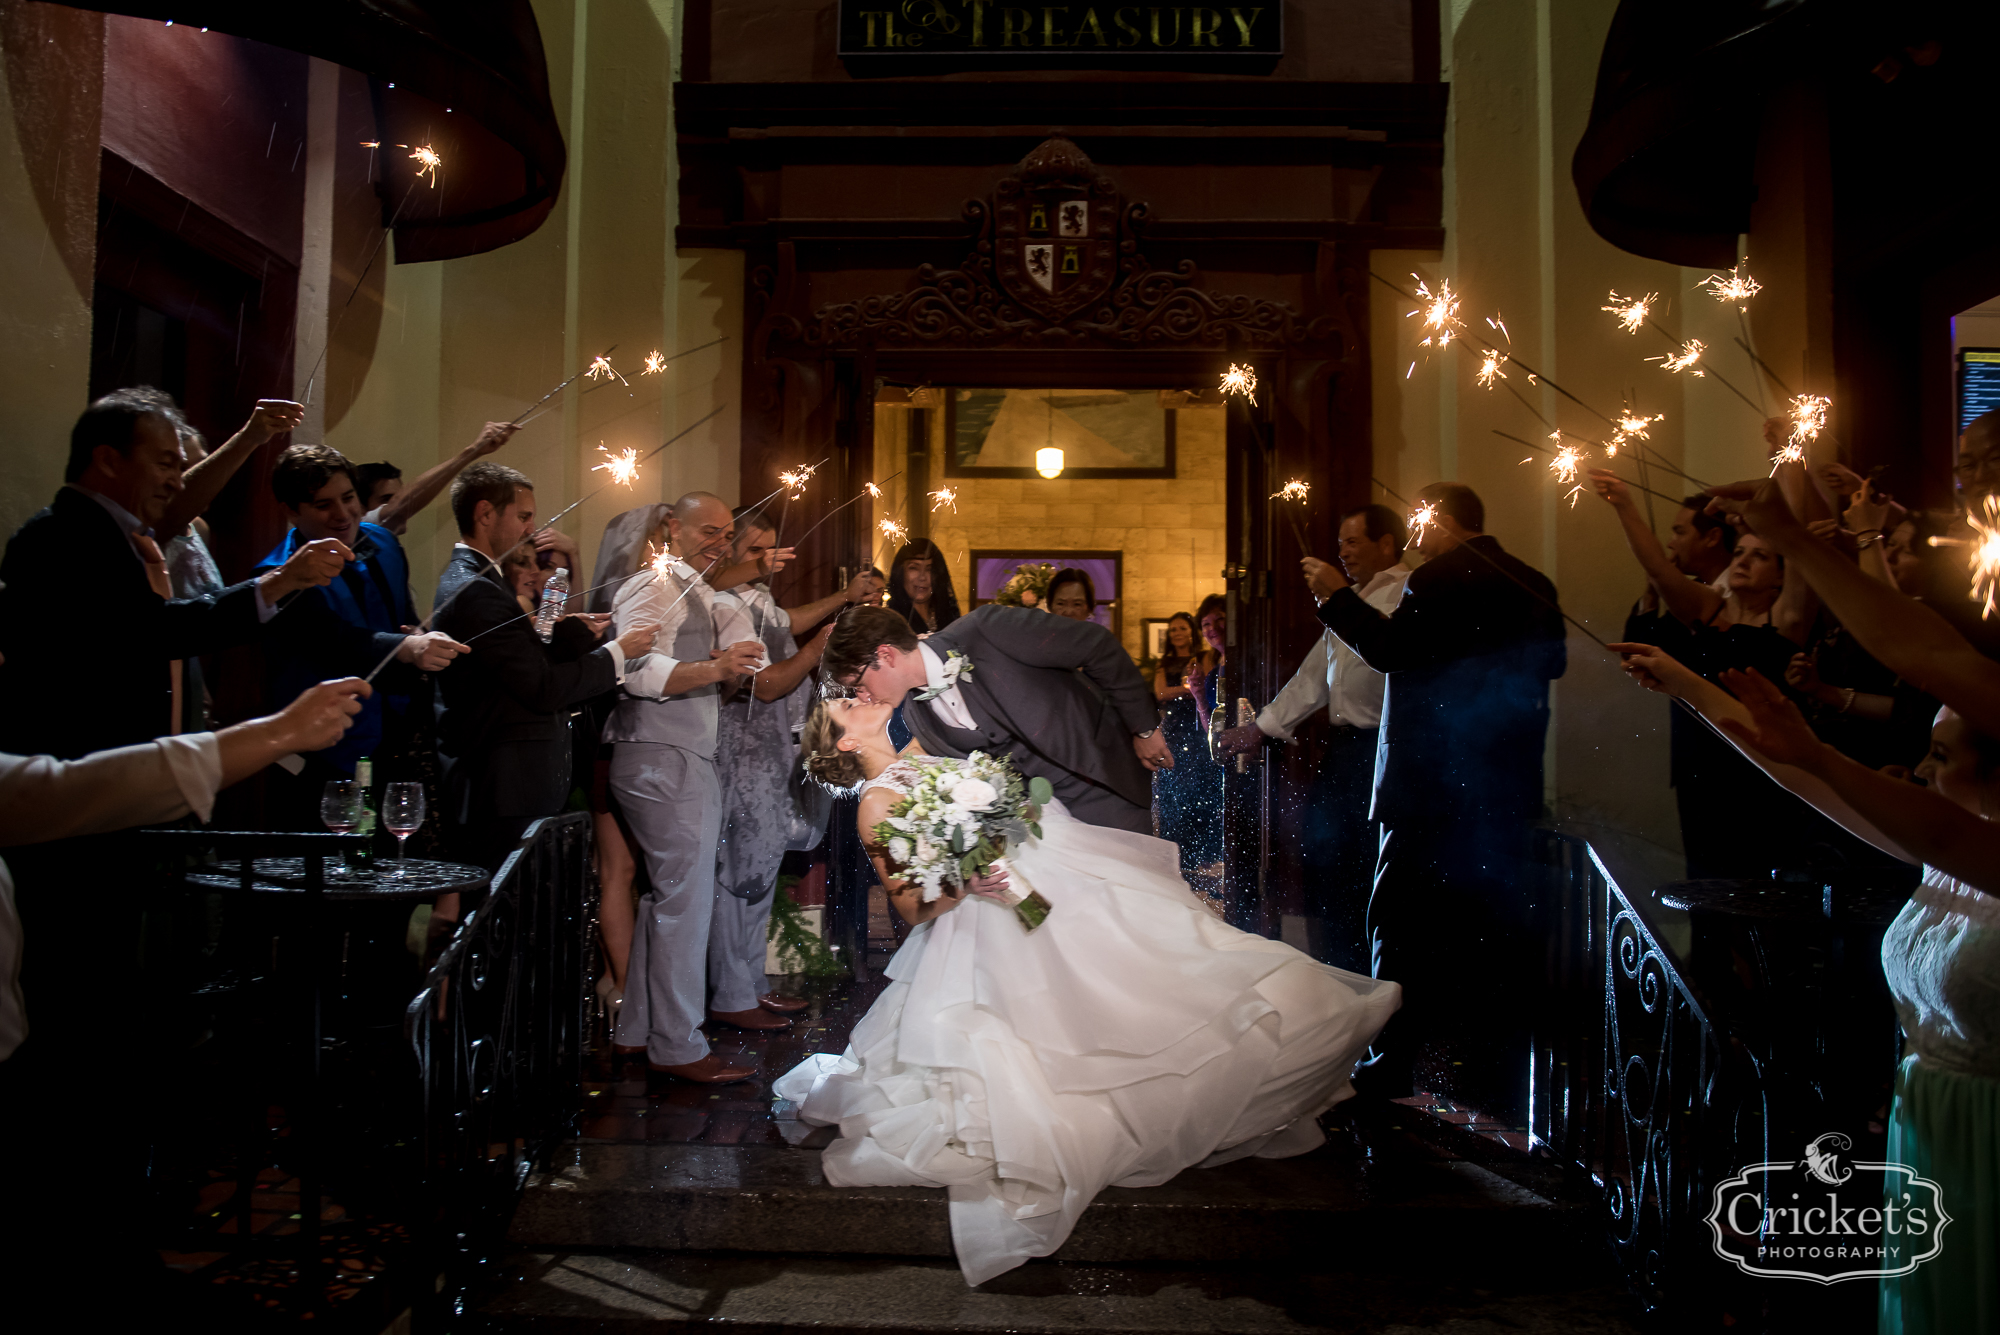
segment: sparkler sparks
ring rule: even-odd
[[[783,490],[789,492],[788,500],[800,498],[806,484],[816,472],[818,465],[813,465],[781,472],[779,477]]]
[[[881,488],[873,482],[864,483],[864,491],[872,498],[880,499],[883,494]]]
[[[885,518],[879,522],[879,530],[887,541],[899,547],[907,541],[907,531],[904,525],[893,519]]]
[[[1649,293],[1641,298],[1623,298],[1614,289],[1609,292],[1608,303],[1600,308],[1614,315],[1627,333],[1636,334],[1643,328],[1650,316],[1652,303],[1658,299],[1658,293]]]
[[[1245,396],[1253,406],[1256,402],[1254,395],[1257,379],[1253,367],[1247,364],[1240,365],[1232,363],[1221,378],[1219,387],[1222,394]]]
[[[1696,287],[1708,289],[1719,302],[1736,304],[1740,307],[1759,291],[1762,285],[1746,272],[1747,258],[1738,263],[1729,274],[1713,273],[1699,283]]]
[[[1279,491],[1272,493],[1271,499],[1302,502],[1307,501],[1311,484],[1301,479],[1293,479],[1286,482]]]
[[[655,350],[647,356],[641,375],[648,375],[662,374],[667,366],[667,361],[659,351]]]
[[[928,493],[932,500],[931,511],[936,512],[939,508],[948,506],[953,513],[957,513],[956,508],[957,494],[954,488],[947,487]]]
[[[1495,316],[1487,319],[1488,326],[1500,332],[1511,346],[1511,335],[1506,326],[1502,317],[1496,312]]]
[[[428,176],[431,188],[435,188],[437,183],[436,174],[442,163],[441,157],[429,144],[416,146],[408,156],[419,163],[417,173],[419,177]]]
[[[1614,433],[1606,445],[1607,456],[1615,458],[1620,448],[1632,441],[1649,439],[1649,429],[1651,425],[1664,420],[1664,414],[1648,415],[1633,414],[1629,409],[1622,412],[1614,423]]]
[[[1413,508],[1408,520],[1409,540],[1411,546],[1420,548],[1426,530],[1437,523],[1438,513],[1435,504],[1430,502],[1424,502]]]
[[[1549,465],[1549,469],[1556,477],[1558,481],[1570,489],[1564,494],[1573,508],[1583,489],[1578,477],[1585,455],[1575,447],[1566,445],[1559,448]]]
[[[663,579],[671,573],[677,559],[672,555],[668,546],[663,544],[653,554],[649,562],[649,567],[655,579]]]
[[[586,378],[594,381],[616,379],[628,385],[629,381],[612,367],[608,359],[608,355],[599,355],[593,359],[585,373]]]
[[[592,471],[605,471],[613,483],[628,487],[632,486],[636,479],[639,460],[637,448],[627,448],[619,454],[613,454],[600,444],[600,453],[605,454],[605,462],[595,465]]]
[[[1970,561],[1972,578],[1972,599],[1982,604],[1982,619],[1992,616],[2000,602],[2000,497],[1989,495],[1982,500],[1983,515],[1969,512],[1967,517],[1975,535]]]
[[[1422,278],[1413,273],[1411,277],[1418,278],[1417,293],[1424,303],[1421,311],[1408,313],[1422,316],[1421,325],[1428,333],[1420,342],[1421,347],[1443,347],[1464,324],[1457,314],[1461,303],[1459,296],[1452,291],[1448,280],[1442,281],[1434,293]]]
[[[1665,370],[1671,373],[1678,373],[1691,370],[1694,377],[1705,377],[1706,372],[1696,364],[1707,349],[1705,343],[1697,339],[1689,339],[1681,345],[1681,349],[1678,353],[1645,359],[1660,362]]]
[[[1493,349],[1487,349],[1484,354],[1481,365],[1476,373],[1476,380],[1481,386],[1489,389],[1493,387],[1495,380],[1508,378],[1501,366],[1510,359],[1505,354]]]

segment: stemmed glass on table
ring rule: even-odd
[[[382,811],[383,824],[398,840],[398,876],[406,874],[406,861],[404,847],[407,837],[422,826],[427,811],[421,782],[393,782],[386,786]]]
[[[321,819],[331,833],[346,834],[354,832],[359,826],[363,812],[364,792],[358,783],[350,779],[340,779],[327,782],[324,788],[320,806]]]

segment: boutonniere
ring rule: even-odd
[[[927,688],[916,693],[914,698],[920,702],[931,700],[954,688],[962,677],[969,677],[974,667],[965,656],[956,651],[948,651],[941,669],[942,685]]]

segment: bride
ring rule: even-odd
[[[914,928],[886,971],[891,983],[855,1028],[845,1055],[813,1055],[774,1084],[775,1095],[798,1102],[802,1122],[841,1128],[823,1159],[827,1181],[838,1186],[920,1185],[947,1188],[954,1245],[966,1282],[974,1285],[1059,1248],[1102,1187],[1159,1185],[1190,1166],[1304,1154],[1324,1141],[1315,1117],[1351,1093],[1351,1068],[1400,1003],[1400,986],[1327,967],[1285,945],[1224,925],[1186,889],[1173,843],[1077,821],[1056,801],[1042,810],[1042,836],[1010,851],[1009,866],[928,904],[895,871],[872,834],[922,766],[956,762],[896,751],[885,730],[893,707],[851,698],[818,702],[802,736],[808,772],[831,787],[864,783],[858,825],[894,907]],[[1010,872],[1016,893],[1038,890],[1054,908],[1032,934],[1006,905]]]

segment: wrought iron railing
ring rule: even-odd
[[[422,1087],[422,1158],[426,1195],[438,1213],[429,1222],[441,1248],[447,1307],[463,1313],[466,1291],[494,1255],[528,1175],[566,1133],[579,1108],[597,886],[590,859],[590,816],[580,812],[535,821],[494,878],[488,898],[465,918],[407,1010],[406,1031],[417,1059]]]

